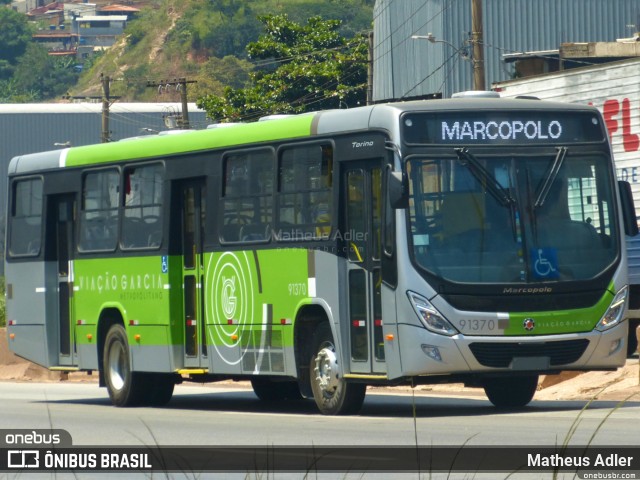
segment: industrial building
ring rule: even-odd
[[[377,102],[386,100],[435,95],[450,97],[452,93],[474,89],[473,80],[470,37],[472,28],[471,0],[377,0],[374,9],[374,62],[373,99]],[[640,1],[630,0],[482,0],[482,5],[485,82],[488,89],[492,83],[513,79],[515,72],[514,64],[503,62],[504,55],[535,51],[557,50],[563,42],[614,42],[618,39],[630,37],[640,30]],[[415,34],[424,38],[412,39]]]

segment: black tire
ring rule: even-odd
[[[125,329],[122,325],[116,324],[110,328],[106,337],[103,354],[104,377],[109,396],[113,404],[118,407],[139,406],[145,399],[148,389],[148,382],[143,373],[131,372],[130,352]]]
[[[145,398],[140,399],[144,403],[156,407],[160,407],[166,405],[171,400],[175,385],[175,380],[172,374],[152,373],[147,373],[145,380],[149,387]]]
[[[255,377],[251,379],[251,384],[254,392],[259,399],[265,402],[273,402],[285,400],[299,400],[303,399],[297,381],[274,381],[269,378],[263,377]]]
[[[366,393],[366,384],[350,383],[343,378],[343,371],[338,362],[334,340],[328,323],[322,323],[317,327],[314,337],[312,355],[309,368],[311,387],[314,399],[321,413],[325,415],[342,415],[355,414],[361,409]]]
[[[525,406],[531,401],[537,389],[538,381],[538,375],[525,375],[521,376],[487,378],[484,382],[484,389],[487,396],[493,405],[499,408],[516,408]]]

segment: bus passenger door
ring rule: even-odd
[[[56,285],[55,308],[57,320],[58,365],[63,366],[71,366],[76,364],[75,328],[72,324],[73,318],[73,253],[75,249],[74,221],[75,209],[75,200],[74,195],[56,195],[48,197],[48,213],[49,219],[47,226],[48,230],[45,237],[50,239],[46,247],[49,251],[46,255],[56,267]]]
[[[348,341],[350,369],[354,373],[386,373],[383,333],[382,303],[381,248],[382,193],[382,161],[350,162],[342,174],[346,202],[345,231],[341,232],[343,240],[343,247],[347,253],[348,317]]]
[[[189,368],[204,367],[208,366],[205,323],[203,261],[203,237],[205,217],[205,185],[203,180],[192,180],[180,184],[181,216],[181,242],[183,293],[184,354],[184,367]]]

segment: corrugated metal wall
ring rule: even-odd
[[[456,91],[473,89],[472,63],[462,57],[471,28],[471,0],[377,0],[374,10],[374,101],[429,94],[441,92],[446,98]],[[628,37],[639,29],[640,0],[483,0],[483,8],[486,82],[487,88],[493,82],[510,79],[512,67],[503,63],[501,59],[502,54],[539,50],[557,49],[562,42],[614,41],[618,38]],[[412,40],[411,35],[425,35],[432,32],[436,38],[448,43],[431,43],[426,40]]]

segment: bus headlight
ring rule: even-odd
[[[619,324],[621,320],[625,309],[625,305],[628,294],[628,287],[624,286],[615,296],[609,307],[601,319],[596,326],[596,329],[600,331],[605,331]]]
[[[449,321],[445,319],[429,301],[423,297],[413,292],[408,291],[407,294],[416,313],[426,328],[432,332],[443,335],[452,336],[458,333],[458,332]]]

